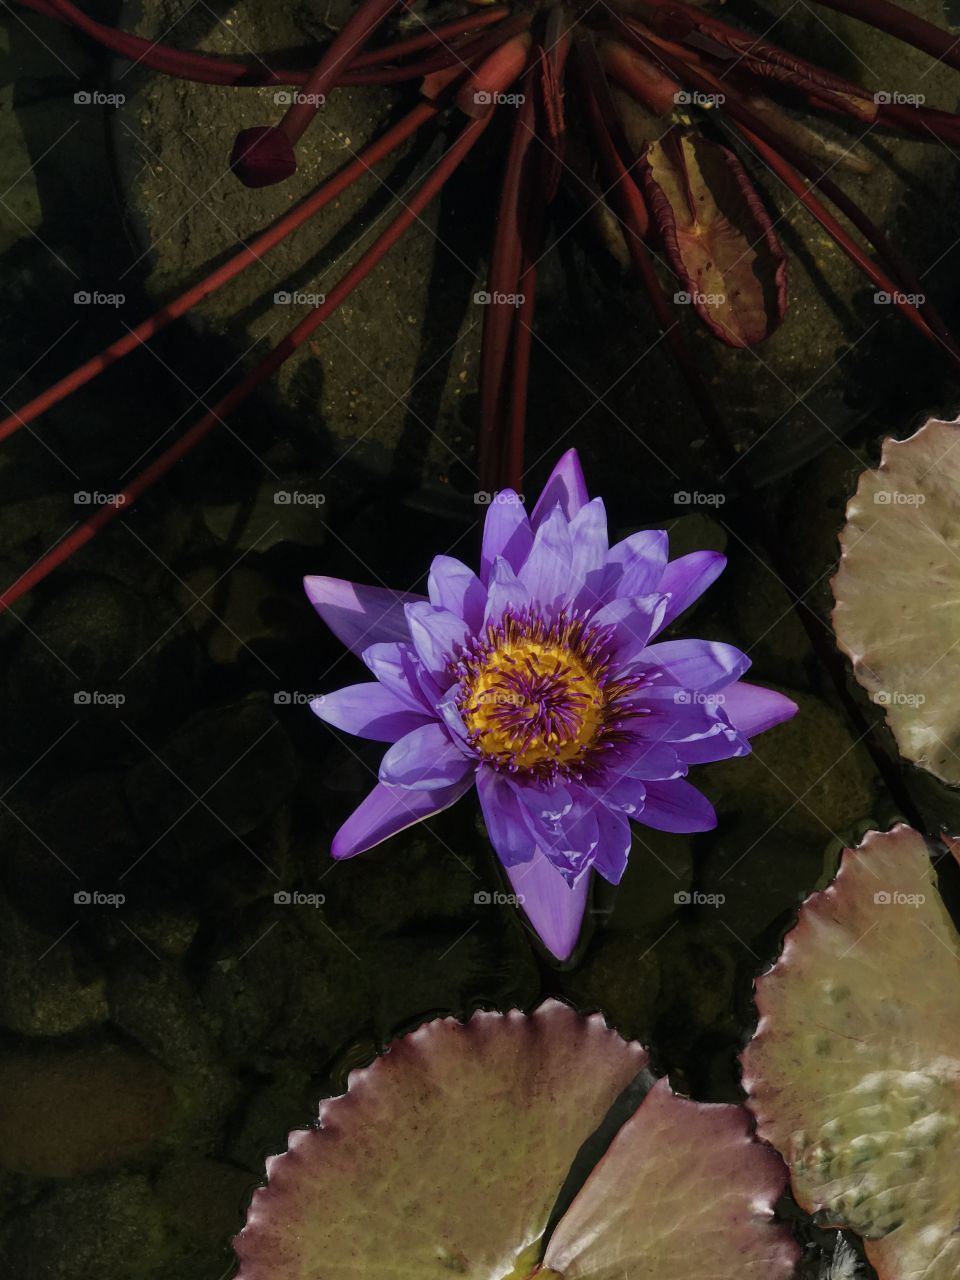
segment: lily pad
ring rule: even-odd
[[[660,1079],[620,1131],[552,1235],[543,1265],[570,1280],[653,1280],[774,1280],[792,1275],[800,1251],[786,1229],[772,1224],[772,1207],[785,1187],[784,1166],[774,1151],[754,1141],[750,1116],[741,1106],[699,1104],[674,1095],[666,1079]]]
[[[941,900],[927,847],[920,834],[901,824],[888,833],[870,832],[859,847],[845,852],[834,884],[808,899],[775,967],[757,982],[758,1032],[743,1054],[744,1084],[761,1135],[779,1149],[788,1164],[797,1201],[829,1226],[849,1226],[865,1238],[867,1255],[884,1280],[953,1280],[960,1272],[959,1197],[956,1155],[960,1121],[960,940]]]
[[[255,1192],[245,1228],[234,1243],[242,1263],[237,1280],[449,1279],[451,1273],[479,1280],[524,1280],[536,1273],[549,1216],[578,1151],[603,1120],[616,1097],[647,1063],[646,1051],[609,1030],[598,1016],[584,1017],[554,1000],[530,1014],[475,1013],[466,1024],[451,1018],[434,1020],[396,1042],[369,1067],[351,1074],[346,1094],[322,1103],[319,1128],[292,1133],[287,1153],[268,1160],[268,1185]],[[693,1276],[719,1280],[787,1280],[796,1250],[785,1228],[771,1223],[771,1207],[786,1178],[776,1154],[750,1140],[748,1115],[742,1108],[701,1106],[675,1098],[660,1081],[614,1140],[555,1231],[544,1268],[570,1267],[570,1275],[616,1275],[618,1280],[687,1280]]]
[[[906,441],[884,440],[879,469],[864,471],[846,510],[846,524],[840,536],[842,559],[832,585],[835,602],[833,624],[839,645],[852,662],[855,677],[884,712],[902,755],[951,785],[960,784],[960,650],[960,512],[960,423],[931,420]]]

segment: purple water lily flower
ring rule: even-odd
[[[328,626],[368,667],[376,679],[316,699],[312,709],[328,723],[347,732],[392,744],[381,762],[378,784],[335,834],[333,857],[349,858],[451,805],[475,785],[490,838],[533,927],[554,956],[566,960],[577,943],[592,869],[615,885],[623,875],[631,843],[630,819],[669,833],[707,831],[717,822],[710,802],[684,778],[690,766],[749,753],[748,738],[794,715],[797,706],[783,695],[740,681],[751,661],[730,644],[700,640],[653,640],[716,579],[726,563],[721,554],[702,550],[668,562],[666,531],[637,532],[610,548],[603,502],[589,499],[575,450],[561,458],[529,518],[517,494],[502,490],[486,513],[479,575],[456,559],[438,555],[431,565],[426,598],[324,577],[305,578],[306,593]]]

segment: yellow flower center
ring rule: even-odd
[[[472,739],[480,754],[513,768],[528,769],[547,763],[562,765],[571,763],[593,743],[603,727],[606,701],[595,667],[557,639],[512,635],[508,632],[497,645],[471,663],[459,709]]]

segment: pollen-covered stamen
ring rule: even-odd
[[[588,618],[562,612],[551,625],[530,610],[505,615],[497,626],[491,625],[461,654],[454,668],[461,681],[457,702],[472,745],[489,764],[512,771],[527,770],[545,778],[562,774],[581,777],[585,767],[597,764],[628,737],[623,722],[639,712],[628,704],[628,696],[645,683],[640,675],[618,679],[611,671],[612,628],[592,625]]]

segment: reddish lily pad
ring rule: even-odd
[[[246,1225],[235,1244],[242,1263],[238,1280],[339,1280],[409,1275],[421,1280],[507,1276],[520,1253],[537,1242],[578,1148],[599,1124],[615,1098],[647,1062],[645,1050],[608,1029],[598,1015],[586,1019],[552,1000],[531,1015],[476,1012],[465,1025],[452,1018],[434,1020],[399,1040],[367,1068],[351,1073],[346,1094],[322,1102],[319,1128],[292,1133],[287,1153],[267,1161],[268,1185],[254,1194]]]
[[[785,1228],[772,1223],[773,1206],[785,1187],[785,1168],[775,1152],[753,1140],[750,1116],[742,1106],[699,1104],[674,1095],[665,1079],[660,1080],[620,1131],[552,1235],[544,1259],[544,1266],[570,1280],[699,1280],[783,1280],[793,1274],[800,1250]]]
[[[884,440],[880,468],[863,472],[846,512],[846,524],[840,536],[842,559],[832,584],[835,603],[833,623],[839,645],[852,662],[855,677],[884,712],[902,755],[951,785],[960,785],[960,543],[957,496],[960,491],[960,423],[931,420],[906,441]]]
[[[737,156],[724,146],[676,128],[648,148],[642,163],[644,186],[653,219],[662,237],[665,253],[679,281],[679,292],[686,294],[707,327],[724,343],[735,348],[753,346],[768,337],[781,323],[786,310],[787,263],[783,251],[761,199]]]
[[[786,1179],[776,1154],[752,1141],[744,1108],[685,1103],[660,1081],[617,1135],[553,1234],[543,1267],[538,1266],[546,1224],[577,1152],[602,1121],[614,1099],[648,1061],[644,1049],[609,1030],[598,1016],[584,1017],[552,1000],[531,1015],[477,1013],[465,1025],[451,1018],[434,1020],[395,1043],[369,1067],[351,1074],[346,1094],[322,1103],[319,1128],[291,1134],[288,1151],[267,1161],[268,1185],[255,1192],[245,1228],[235,1241],[241,1280],[447,1280],[454,1274],[473,1280],[531,1280],[562,1268],[565,1274],[633,1280],[788,1280],[796,1250],[784,1228],[770,1222],[772,1204]]]
[[[925,842],[919,834],[902,824],[887,834],[871,832],[857,849],[845,851],[835,883],[808,899],[775,967],[757,982],[758,1032],[743,1054],[744,1084],[762,1136],[779,1149],[788,1163],[796,1200],[830,1226],[849,1226],[865,1238],[867,1254],[883,1280],[954,1280],[960,1272],[960,1192],[957,1180],[957,1141],[960,1133],[960,940],[941,901]]]

